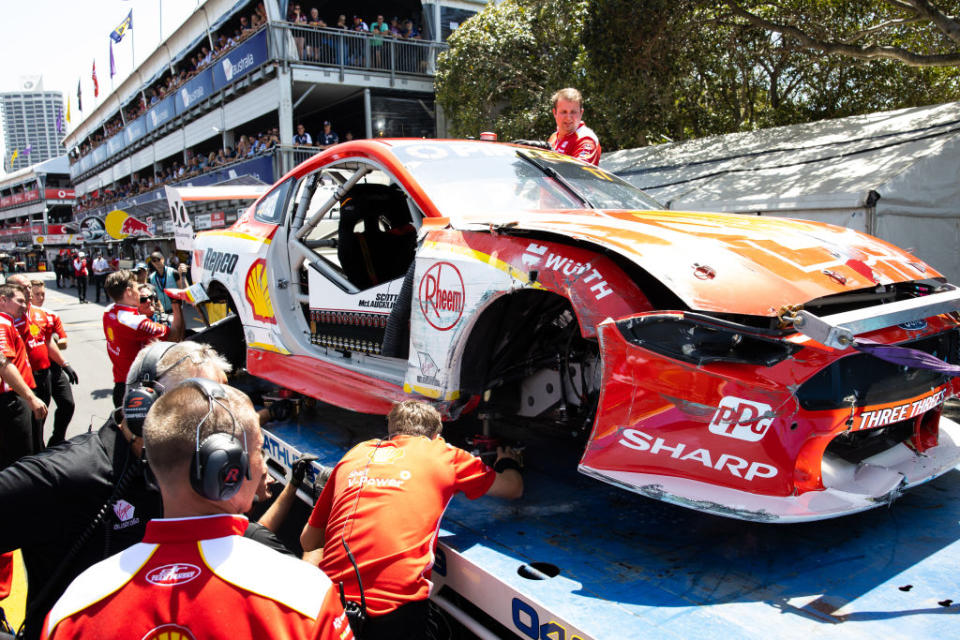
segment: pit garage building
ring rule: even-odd
[[[818,220],[864,231],[909,250],[945,274],[954,284],[960,280],[960,103],[948,103],[719,136],[620,151],[604,155],[601,165],[658,198],[669,209],[691,211],[719,211]]]

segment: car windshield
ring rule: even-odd
[[[464,141],[447,143],[401,143],[392,149],[443,215],[465,215],[495,211],[552,209],[584,209],[589,208],[642,210],[663,209],[662,205],[642,191],[610,173],[598,168],[550,151],[479,142]]]

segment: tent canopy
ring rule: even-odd
[[[723,211],[813,219],[855,228],[873,234],[916,253],[956,282],[960,280],[960,139],[960,103],[948,103],[705,138],[614,152],[604,156],[600,165],[650,193],[670,209],[696,211]]]

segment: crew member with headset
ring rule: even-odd
[[[490,469],[481,459],[447,443],[440,436],[442,425],[440,415],[431,405],[411,400],[395,404],[388,416],[388,439],[362,442],[349,451],[333,470],[302,533],[300,541],[305,552],[324,548],[320,567],[344,591],[352,609],[365,609],[366,620],[353,628],[356,635],[363,640],[418,640],[424,637],[428,611],[429,581],[440,518],[454,494],[461,491],[471,500],[485,495],[513,499],[522,496],[523,482],[518,454],[509,448],[498,448],[495,466]],[[350,612],[352,625],[358,619]]]
[[[202,378],[190,378],[164,394],[154,404],[143,425],[146,449],[163,498],[164,518],[149,521],[143,542],[85,570],[69,587],[50,612],[44,626],[44,637],[52,639],[87,637],[101,640],[166,637],[249,639],[276,637],[295,639],[346,640],[353,637],[334,585],[322,572],[296,558],[283,556],[241,535],[249,523],[242,514],[250,508],[266,466],[259,420],[249,399],[239,391]]]
[[[16,526],[0,527],[0,553],[21,549],[28,576],[27,609],[23,628],[27,640],[39,638],[43,617],[73,578],[87,567],[143,539],[146,521],[163,513],[159,489],[146,472],[143,454],[142,424],[155,398],[188,377],[202,377],[223,383],[232,366],[210,346],[186,340],[180,343],[156,342],[141,350],[130,369],[124,405],[129,408],[116,410],[98,431],[81,434],[37,455],[25,457],[0,472],[0,504],[16,516]],[[281,550],[283,544],[253,527],[247,536]],[[289,414],[289,406],[276,402],[261,418],[281,419]]]

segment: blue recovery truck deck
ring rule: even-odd
[[[907,493],[889,506],[837,519],[799,524],[765,524],[717,517],[651,500],[595,481],[576,472],[577,450],[545,437],[526,447],[525,496],[514,503],[485,497],[472,502],[458,495],[444,514],[433,573],[435,602],[480,637],[543,640],[601,639],[796,638],[960,638],[960,472],[956,469]],[[318,455],[322,465],[332,466],[356,442],[385,433],[383,418],[365,416],[347,420],[321,412],[299,421],[270,426],[265,440],[277,477],[301,451]],[[312,505],[309,486],[300,496]],[[444,432],[456,444],[456,433]]]

